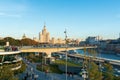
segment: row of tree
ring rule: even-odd
[[[85,56],[85,60],[83,66],[84,68],[85,66],[88,72],[88,76],[89,80],[120,80],[120,76],[118,77],[114,75],[114,73],[113,66],[109,63],[107,63],[96,62],[92,59],[95,59],[97,55],[97,50],[95,49],[87,49],[85,48],[84,50],[85,54],[84,52]],[[87,52],[93,56],[93,58],[88,58],[86,55]],[[96,64],[98,63],[98,65]]]
[[[0,41],[0,45],[2,46],[6,45],[6,42],[9,41],[10,45],[19,46],[26,46],[37,45],[39,43],[33,40],[28,38],[19,40],[20,39],[15,39],[11,37],[7,37],[1,40]]]

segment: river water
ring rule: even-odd
[[[120,61],[120,56],[110,53],[99,53],[101,54],[96,54],[96,58],[97,57],[108,59]],[[119,66],[115,66],[114,64],[113,69],[115,77],[116,76],[120,76],[120,67]],[[82,50],[78,49],[77,51],[76,49],[76,52],[82,55],[85,55],[84,50]],[[91,54],[86,51],[86,55],[91,56],[93,56]]]
[[[116,55],[111,53],[112,54],[108,53],[100,53],[96,54],[96,57],[99,57],[109,59],[116,60],[120,60],[120,56]],[[79,54],[84,55],[85,55],[84,50],[77,49],[79,50],[76,50]],[[92,54],[91,54],[86,51],[86,55],[88,55],[92,56]]]

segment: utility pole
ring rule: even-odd
[[[66,52],[65,50],[66,54],[66,80],[67,80],[67,33],[66,28],[64,32],[65,34],[65,41],[66,47],[65,45],[66,48]]]

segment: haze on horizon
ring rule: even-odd
[[[50,36],[53,37],[60,37],[64,39],[64,31],[67,27],[68,37],[73,38],[85,38],[89,36],[101,36],[105,39],[109,38],[112,39],[117,38],[119,37],[120,29],[120,0],[0,0],[0,37],[4,37],[8,36],[16,38],[21,38],[24,33],[26,34],[26,36],[31,38],[36,37],[38,38],[38,34],[43,28],[45,22],[46,24],[47,29],[50,33]]]

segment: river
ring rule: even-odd
[[[109,59],[116,60],[120,60],[120,56],[116,55],[111,53],[112,54],[108,53],[99,53],[101,54],[96,54],[96,57],[99,57]],[[83,50],[77,49],[79,50],[76,50],[79,54],[84,55],[84,53],[85,55],[84,50]],[[92,54],[91,54],[87,52],[86,51],[86,55],[88,55],[92,56]]]

